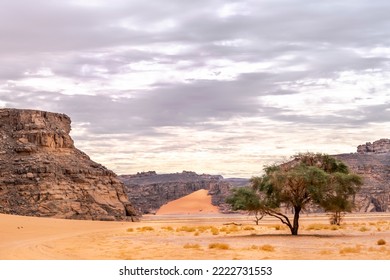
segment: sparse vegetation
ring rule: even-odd
[[[188,249],[200,249],[201,246],[198,244],[194,244],[188,243],[184,245],[183,248]]]
[[[218,235],[219,233],[219,229],[215,227],[212,227],[211,230],[212,235]]]
[[[229,250],[230,248],[230,246],[228,244],[224,243],[213,243],[209,244],[208,248],[211,249],[225,250]]]
[[[171,232],[175,230],[170,226],[165,226],[167,227],[162,227],[161,229]]]
[[[275,251],[275,249],[272,245],[267,244],[260,246],[260,247],[259,249],[263,251],[271,252]]]
[[[367,226],[363,226],[359,228],[359,231],[364,232],[369,231],[369,228],[365,227]]]
[[[330,228],[330,226],[329,225],[319,224],[311,224],[307,226],[306,229],[307,230],[326,230]]]
[[[341,253],[339,254],[347,254],[354,253],[354,254],[362,252],[361,251],[361,246],[359,245],[354,246],[356,247],[349,247],[341,248],[339,252]]]
[[[275,230],[281,230],[282,226],[278,225],[276,225],[275,228]]]
[[[335,231],[340,229],[340,226],[338,225],[333,225],[329,228],[334,231]]]
[[[224,233],[229,234],[231,233],[240,231],[240,228],[234,225],[233,226],[225,227],[220,228],[219,231],[222,232],[226,232]]]
[[[243,231],[244,230],[246,231],[255,230],[255,228],[251,226],[247,226],[243,227]]]
[[[377,245],[381,246],[386,244],[386,241],[384,239],[380,239],[377,241]]]
[[[180,231],[187,232],[194,232],[196,231],[196,227],[184,226],[181,227],[176,229],[176,232],[182,232]]]
[[[349,173],[348,167],[342,162],[328,155],[320,154],[307,153],[294,156],[293,160],[280,165],[273,165],[264,168],[265,175],[251,178],[251,187],[241,188],[233,190],[232,194],[227,200],[234,210],[238,210],[257,211],[263,215],[269,215],[278,219],[290,229],[292,235],[297,235],[299,227],[299,218],[301,210],[311,203],[313,203],[321,207],[326,211],[334,213],[333,219],[335,224],[340,225],[342,212],[348,212],[352,210],[353,202],[350,198],[357,192],[358,188],[362,183],[361,177],[355,174]],[[294,214],[293,221],[279,210],[283,206],[292,209]]]
[[[137,231],[141,232],[154,231],[154,228],[150,226],[145,226],[143,227],[137,228]]]

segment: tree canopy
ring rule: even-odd
[[[281,222],[289,227],[292,235],[297,235],[299,227],[299,216],[301,211],[311,204],[321,207],[326,211],[338,213],[351,211],[353,207],[353,197],[362,183],[362,179],[358,175],[350,173],[347,166],[342,162],[326,154],[320,154],[306,153],[295,155],[291,161],[278,165],[274,165],[265,167],[263,176],[251,178],[251,187],[238,191],[234,191],[227,201],[236,211],[238,209],[251,211],[255,210],[268,215],[278,218]],[[292,222],[286,214],[281,211],[282,207],[292,209],[294,214]]]

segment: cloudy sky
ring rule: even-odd
[[[162,173],[186,170],[231,176],[249,177],[260,173],[265,165],[285,159],[298,152],[314,151],[332,154],[354,152],[359,144],[390,137],[390,0],[334,0],[320,1],[298,0],[168,0],[160,1],[128,0],[94,1],[0,0],[0,107],[27,108],[65,113],[72,118],[72,136],[77,147],[90,155],[92,159],[121,174],[152,170]]]

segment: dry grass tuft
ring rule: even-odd
[[[166,227],[162,227],[161,229],[171,232],[174,231],[173,227],[169,226],[164,226]]]
[[[359,245],[354,246],[356,247],[349,247],[341,248],[339,252],[341,254],[358,253],[362,252],[361,251],[361,246]]]
[[[153,231],[154,231],[154,228],[150,226],[143,226],[145,227],[138,228],[136,229],[140,232]]]
[[[210,228],[212,235],[218,235],[219,233],[219,229],[215,227],[211,227],[211,230]]]
[[[364,232],[369,231],[369,228],[365,227],[367,226],[363,226],[359,228],[359,231]]]
[[[247,231],[251,230],[255,230],[256,229],[252,226],[247,226],[243,227],[243,230]]]
[[[266,244],[259,247],[259,249],[263,251],[271,252],[275,251],[275,249],[272,245]]]
[[[306,229],[307,230],[326,230],[330,228],[330,225],[320,224],[311,224],[307,226]]]
[[[330,230],[331,230],[335,231],[340,229],[340,226],[336,225],[332,225],[330,228]]]
[[[128,227],[127,232],[133,232],[135,230],[133,228],[129,228]]]
[[[198,231],[202,233],[210,229],[211,229],[212,226],[208,226],[202,225],[203,226],[199,226],[197,227]]]
[[[230,246],[228,244],[224,243],[213,243],[209,244],[208,248],[211,249],[225,250],[229,250],[230,248]]]
[[[274,228],[276,230],[283,230],[287,229],[287,227],[283,225],[271,225],[273,226],[269,226],[267,227]]]
[[[219,228],[221,229],[218,230],[221,232],[226,232],[224,233],[229,234],[233,232],[237,232],[240,231],[240,228],[235,225],[232,226]]]
[[[176,232],[182,232],[180,231],[185,232],[194,232],[196,231],[196,227],[184,226],[181,227],[176,229]]]

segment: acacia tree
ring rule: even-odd
[[[330,156],[323,154],[317,154],[308,153],[295,155],[293,160],[278,166],[277,165],[269,166],[264,169],[265,173],[262,177],[252,177],[251,182],[252,188],[255,192],[258,199],[258,207],[263,213],[277,218],[290,229],[292,235],[298,235],[299,223],[299,217],[301,210],[305,209],[309,204],[313,203],[323,208],[327,211],[349,211],[353,204],[350,200],[351,195],[355,194],[358,187],[361,183],[360,177],[354,174],[350,174],[346,165],[340,161]],[[281,211],[281,207],[289,208],[293,210],[293,220],[291,221],[289,217]],[[243,209],[242,204],[235,204],[234,199],[229,201],[234,209]]]
[[[333,191],[328,193],[328,195],[321,197],[318,202],[326,212],[332,212],[330,220],[331,224],[340,225],[344,212],[350,212],[353,210],[354,204],[352,199],[355,195],[359,187],[362,183],[361,177],[354,174],[347,174],[338,172],[333,175],[329,184],[330,184]]]
[[[247,213],[254,215],[256,225],[258,225],[260,220],[264,217],[265,213],[264,213],[262,205],[260,203],[260,198],[256,192],[253,188],[245,187],[233,189],[232,194],[226,200],[227,203],[231,204],[234,210],[244,210],[249,212]]]

